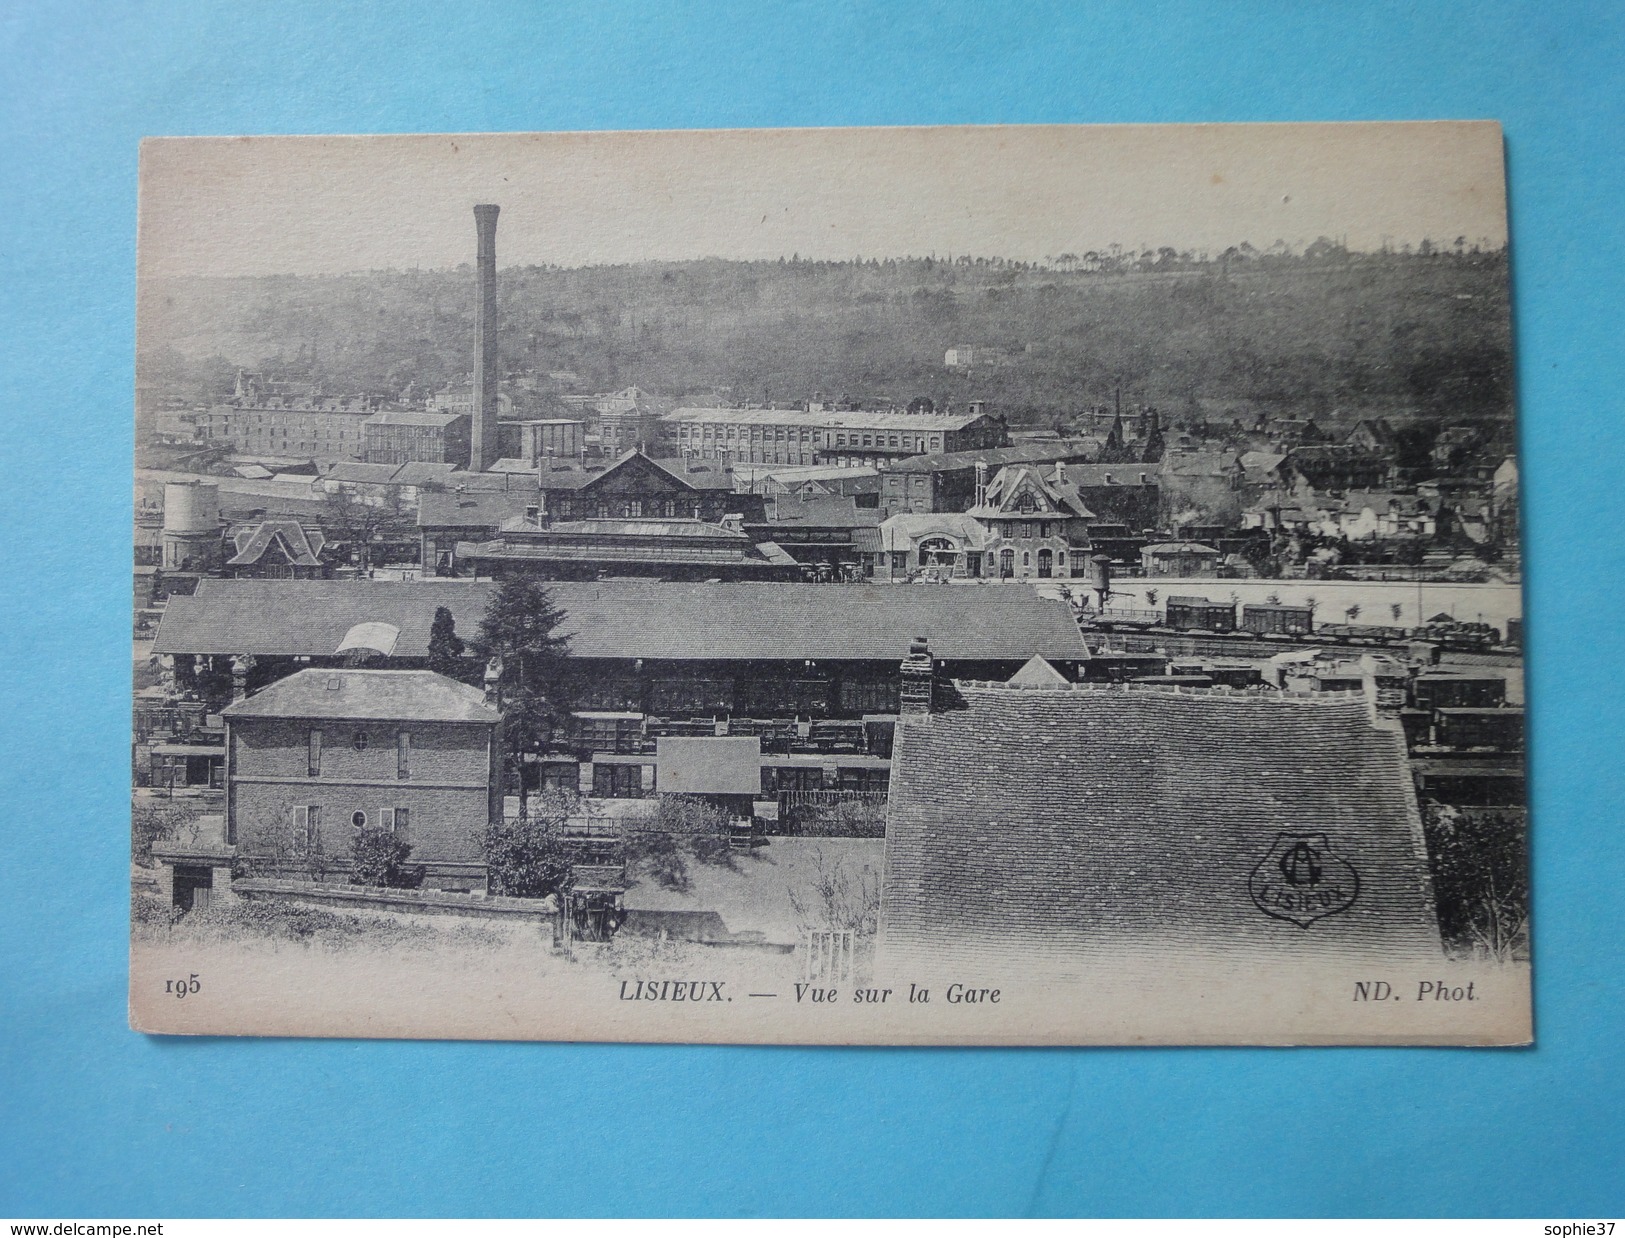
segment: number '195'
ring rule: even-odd
[[[166,981],[165,992],[173,995],[179,999],[183,999],[190,994],[197,994],[201,988],[200,978],[196,972],[185,978],[171,979]]]

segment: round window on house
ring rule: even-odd
[[[358,829],[364,829],[367,825],[367,816],[364,810],[357,810],[352,815],[352,825]]]
[[[359,731],[354,734],[353,745],[357,751],[365,750],[368,745],[368,737],[366,732]]]

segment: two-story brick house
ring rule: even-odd
[[[1003,578],[1047,578],[1085,575],[1090,544],[1088,525],[1095,518],[1066,477],[1063,464],[1055,463],[1051,477],[1035,465],[1013,465],[1000,469],[989,485],[978,484],[975,504],[969,512],[989,533],[983,549],[988,574]]]
[[[254,873],[314,876],[347,873],[354,839],[362,829],[387,830],[412,846],[410,863],[426,865],[425,889],[484,890],[483,833],[501,812],[498,729],[500,716],[481,691],[427,670],[331,669],[302,670],[222,710],[226,731],[226,842]]]

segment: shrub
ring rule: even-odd
[[[357,832],[352,847],[351,884],[400,889],[418,889],[427,873],[424,865],[409,865],[405,863],[412,851],[412,847],[390,832],[378,829],[364,829]]]
[[[526,898],[542,898],[567,891],[571,880],[571,861],[554,818],[543,816],[526,816],[513,821],[489,825],[482,840],[491,893]]]

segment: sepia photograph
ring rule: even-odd
[[[1494,122],[942,127],[320,137],[150,137],[141,146],[136,298],[129,1021],[145,1032],[220,1035],[826,1044],[1528,1044],[1532,1034],[1519,488],[1503,138]]]

